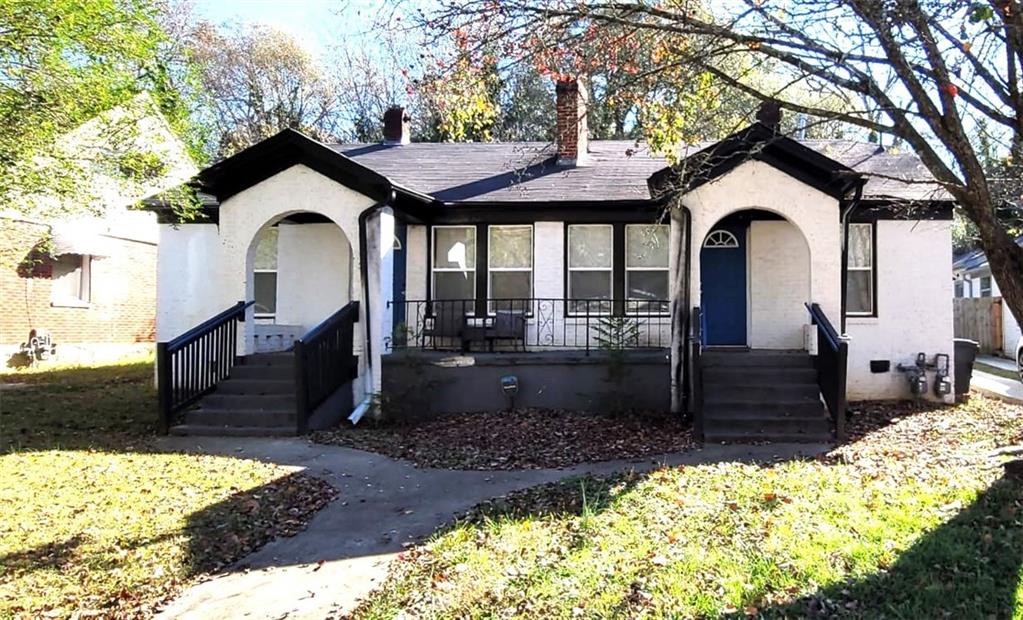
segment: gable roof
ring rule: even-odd
[[[679,180],[677,187],[685,191],[691,191],[730,172],[740,165],[751,160],[762,161],[807,184],[838,199],[842,199],[854,188],[863,184],[864,180],[857,171],[821,153],[758,122],[720,141],[695,151],[690,149],[678,165],[658,171],[650,179],[651,190],[656,193],[672,191],[673,181]]]
[[[971,271],[986,266],[988,261],[983,250],[979,248],[974,250],[961,254],[953,259],[953,271]],[[1023,246],[1023,234],[1014,239],[1017,245]]]
[[[402,186],[433,197],[442,202],[474,202],[525,203],[579,201],[597,202],[647,200],[652,198],[649,182],[655,174],[670,175],[665,157],[651,152],[644,143],[627,140],[591,140],[589,144],[589,158],[586,166],[561,167],[556,164],[556,148],[553,144],[536,142],[506,143],[414,143],[403,145],[359,144],[333,144],[330,148],[386,176]],[[796,160],[810,163],[821,171],[859,174],[866,177],[862,197],[875,200],[940,201],[952,200],[913,153],[887,150],[875,144],[844,140],[796,140],[772,135],[772,143],[779,143],[778,147],[766,149],[773,155],[783,152],[796,155]],[[702,142],[685,147],[684,153],[695,153],[722,143]],[[756,138],[769,129],[758,124],[746,129]],[[742,149],[736,148],[737,163],[741,163]]]
[[[321,143],[295,130],[285,129],[277,134],[237,153],[202,171],[193,182],[197,189],[222,201],[296,164],[303,164],[323,175],[377,200],[382,200],[389,196],[393,190],[391,182],[383,175],[346,157],[338,157],[335,152]]]

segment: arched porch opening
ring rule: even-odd
[[[709,226],[699,245],[699,281],[701,306],[704,319],[704,343],[709,346],[780,350],[805,349],[804,326],[808,321],[804,304],[812,300],[812,264],[809,244],[799,227],[781,214],[758,208],[735,210]]]
[[[256,301],[251,311],[252,321],[247,321],[245,328],[245,350],[246,354],[286,351],[292,348],[296,340],[357,296],[353,288],[353,271],[355,263],[352,245],[340,225],[323,214],[307,211],[293,211],[277,215],[261,225],[249,241],[245,260],[246,299]]]

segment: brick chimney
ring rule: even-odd
[[[570,78],[568,79],[559,79],[556,84],[557,146],[557,163],[561,166],[573,166],[587,164],[588,130],[587,119],[588,97],[585,85],[578,79]]]
[[[402,107],[396,106],[390,108],[384,113],[383,120],[384,125],[383,130],[383,145],[402,145],[410,143],[410,119]]]
[[[782,116],[782,112],[780,104],[777,100],[770,99],[762,102],[756,116],[757,120],[761,123],[774,131],[778,131],[780,126]]]

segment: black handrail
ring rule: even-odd
[[[294,344],[297,430],[300,435],[308,431],[308,421],[312,412],[339,388],[358,376],[358,359],[353,352],[355,324],[359,316],[359,302],[354,300],[313,328]]]
[[[214,388],[218,382],[227,377],[237,360],[237,321],[244,320],[246,309],[255,302],[240,301],[233,306],[169,341],[157,343],[156,350],[159,419],[158,423],[160,432],[166,433],[170,428],[174,414],[193,403]]]
[[[688,335],[688,363],[687,373],[689,377],[689,389],[687,407],[692,418],[694,434],[697,440],[703,441],[704,430],[702,380],[703,325],[703,315],[700,307],[693,307],[690,319],[690,331]]]
[[[841,338],[817,302],[805,304],[810,316],[812,325],[817,326],[817,348],[814,364],[817,371],[817,378],[819,387],[835,424],[836,440],[841,441],[845,439],[845,434],[847,399],[846,395],[847,377],[848,343]]]

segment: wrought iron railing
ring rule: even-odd
[[[308,419],[312,412],[339,388],[358,376],[358,359],[353,352],[354,332],[359,313],[359,301],[352,301],[294,343],[296,388],[297,432],[303,435],[308,429]]]
[[[482,300],[416,300],[397,302],[403,304],[405,321],[395,327],[388,343],[391,350],[413,349],[511,351],[524,351],[540,349],[574,349],[588,352],[599,349],[648,349],[668,347],[671,341],[671,320],[668,300],[563,299],[559,298],[503,298]]]
[[[219,381],[227,377],[237,360],[237,322],[244,320],[246,309],[255,302],[240,302],[170,341],[157,343],[156,354],[159,418],[159,430],[165,434],[169,429],[175,414],[196,401],[215,387]]]
[[[817,373],[819,387],[835,425],[836,439],[840,441],[845,438],[848,343],[841,338],[817,303],[805,304],[809,312],[812,325],[816,326],[817,340],[816,352],[814,362]]]

